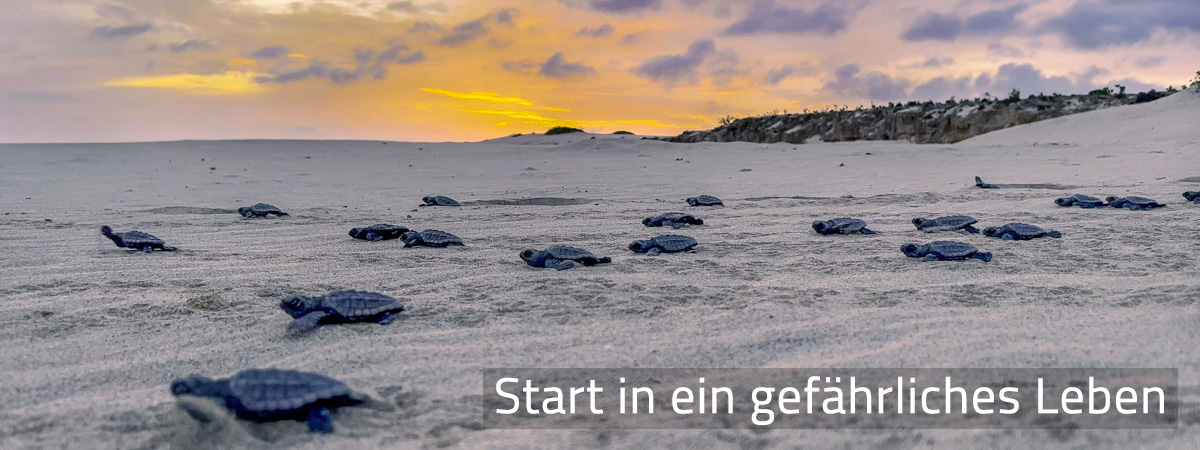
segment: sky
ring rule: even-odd
[[[1007,95],[1014,88],[1024,93],[1079,93],[1119,83],[1133,92],[1188,83],[1200,68],[1200,0],[272,0],[4,0],[0,2],[0,142],[76,142],[262,138],[430,141],[474,141],[565,125],[602,133],[625,130],[640,134],[673,135],[687,129],[710,129],[723,117],[906,101]]]

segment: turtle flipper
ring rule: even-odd
[[[1062,236],[1061,232],[1053,230],[1047,232],[1047,236],[1051,237],[1052,238],[1061,238]]]
[[[660,249],[656,247],[649,250],[647,253],[650,256],[657,256],[661,254],[662,253]]]
[[[138,250],[148,253],[149,253],[153,252],[154,248],[153,246],[148,245],[144,245],[140,247],[139,246]]]
[[[396,316],[388,312],[383,312],[380,316],[376,323],[383,325],[388,324],[396,320]]]
[[[307,424],[312,432],[327,434],[333,432],[332,412],[327,408],[321,407],[310,410],[307,419]]]
[[[967,225],[962,229],[970,233],[979,234],[980,230],[970,225]]]
[[[862,234],[867,235],[873,235],[878,233],[874,231],[866,228],[863,228],[860,230]]]
[[[555,258],[547,258],[545,261],[544,266],[548,268],[552,268],[560,271],[563,270],[567,270],[572,268],[576,265],[571,261],[560,260]]]
[[[289,327],[289,331],[294,332],[304,332],[309,331],[317,327],[321,320],[329,316],[329,313],[322,311],[314,311],[299,318],[295,319]]]
[[[201,423],[201,427],[197,431],[196,436],[199,442],[209,439],[214,439],[212,447],[229,447],[233,448],[255,446],[261,445],[261,441],[250,434],[241,422],[236,419],[228,410],[208,399],[189,395],[177,396],[177,406],[191,417]]]
[[[374,232],[368,232],[366,236],[366,240],[371,241],[379,241],[384,240],[382,236]]]
[[[161,247],[162,252],[163,251],[176,251],[177,249],[176,247],[168,246],[165,246]]]
[[[976,253],[971,256],[973,258],[979,259],[985,262],[989,262],[992,258],[992,254],[989,252],[978,252],[980,253]]]
[[[924,261],[938,261],[939,259],[936,255],[930,254],[928,254],[921,259]]]
[[[1014,234],[1010,233],[1006,233],[1000,236],[1002,240],[1015,240]]]

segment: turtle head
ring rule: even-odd
[[[912,218],[912,223],[919,229],[924,226],[928,221],[929,223],[929,219],[921,218],[914,218],[913,220]]]
[[[197,375],[191,375],[191,376],[173,381],[171,385],[171,392],[173,396],[188,395],[209,397],[218,395],[218,384],[213,380],[209,378]]]
[[[691,206],[697,206],[699,202],[698,202],[697,198],[693,197],[691,197],[684,200]]]
[[[635,240],[630,244],[628,248],[632,251],[639,253],[646,253],[654,247],[650,240]]]
[[[646,226],[651,226],[652,223],[654,218],[646,217],[648,218],[643,219],[642,223]]]
[[[813,229],[819,233],[823,233],[828,227],[828,223],[824,221],[814,221],[812,225]]]
[[[999,230],[995,227],[986,227],[982,232],[985,236],[994,237],[997,235],[998,231]]]
[[[904,254],[909,257],[920,257],[924,256],[920,251],[920,246],[914,243],[904,244],[901,249]]]
[[[1123,199],[1120,198],[1115,196],[1108,196],[1105,201],[1111,204],[1119,201]]]
[[[410,231],[402,234],[401,239],[405,242],[406,246],[411,246],[424,241],[419,232]]]
[[[100,230],[103,235],[110,238],[113,238],[114,236],[113,232],[110,226],[105,225],[103,226],[102,226]]]
[[[317,301],[311,297],[300,295],[294,295],[280,302],[280,307],[287,313],[294,318],[298,318],[307,314],[316,307]]]
[[[360,228],[353,228],[349,230],[349,236],[357,238],[360,232]]]
[[[430,204],[434,204],[436,201],[434,197],[430,196],[424,196],[422,199],[423,202],[428,205]]]
[[[519,254],[519,255],[523,261],[532,266],[539,267],[543,265],[547,256],[547,252],[530,249],[526,249]]]

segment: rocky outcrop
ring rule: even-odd
[[[689,131],[666,140],[674,142],[722,142],[743,141],[763,143],[787,142],[802,143],[814,138],[827,142],[867,140],[906,140],[916,143],[953,143],[981,134],[1014,126],[1086,111],[1156,100],[1169,93],[1153,91],[1133,95],[1117,94],[1103,90],[1086,95],[1031,96],[1024,99],[978,99],[974,100],[896,104],[851,110],[835,110],[801,114],[769,115],[737,119],[709,131]]]

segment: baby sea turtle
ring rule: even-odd
[[[162,240],[150,234],[134,230],[122,233],[114,233],[110,227],[106,225],[101,227],[101,231],[103,235],[113,241],[118,247],[134,249],[149,252],[154,250],[169,251],[176,251],[175,247],[166,246]]]
[[[1105,202],[1098,198],[1081,194],[1076,194],[1070,197],[1059,198],[1055,200],[1055,203],[1064,207],[1076,206],[1087,209],[1106,206]]]
[[[376,224],[371,226],[362,228],[353,228],[349,231],[349,235],[354,238],[371,241],[376,241],[396,239],[401,237],[405,233],[410,231],[408,228],[389,224]]]
[[[997,189],[1000,187],[994,184],[984,183],[980,177],[976,175],[975,180],[975,186],[979,188],[988,189]]]
[[[1033,225],[1021,223],[1011,223],[998,227],[988,227],[983,230],[983,234],[990,237],[994,237],[1006,240],[1027,240],[1044,237],[1061,238],[1061,233],[1053,230],[1046,230],[1040,227]]]
[[[831,220],[813,222],[812,226],[815,231],[823,235],[860,233],[868,235],[876,234],[877,233],[866,228],[866,222],[860,219],[848,218],[836,218]]]
[[[1187,191],[1182,194],[1186,200],[1191,201],[1195,203],[1200,204],[1200,191]]]
[[[284,216],[289,214],[272,205],[263,203],[258,203],[251,206],[238,208],[238,212],[245,217],[265,217],[269,215]]]
[[[180,407],[195,419],[208,423],[216,420],[212,413],[191,402],[182,401],[186,396],[203,397],[214,401],[235,413],[238,418],[259,422],[286,420],[306,421],[310,430],[319,433],[333,432],[332,411],[340,407],[360,405],[371,400],[368,396],[353,391],[345,384],[337,380],[323,375],[291,370],[269,369],[253,369],[240,372],[227,379],[213,379],[197,375],[175,380],[171,385],[172,396],[180,397]]]
[[[411,231],[404,233],[401,237],[405,242],[405,247],[421,246],[436,247],[463,246],[464,244],[460,238],[452,234],[437,230],[430,229],[419,232]]]
[[[986,252],[981,252],[975,247],[969,244],[953,241],[937,241],[922,245],[911,243],[904,245],[901,249],[906,256],[911,257],[922,258],[927,261],[942,260],[962,260],[970,258],[974,258],[982,260],[986,262],[991,260],[993,254]]]
[[[529,266],[552,268],[559,270],[566,270],[575,266],[575,261],[587,267],[599,264],[611,263],[611,257],[597,257],[593,254],[583,249],[563,246],[552,246],[543,251],[527,249],[518,254]]]
[[[332,292],[323,296],[311,296],[294,295],[282,301],[279,306],[295,319],[289,327],[289,331],[298,332],[308,331],[320,325],[327,324],[359,322],[372,322],[382,324],[388,324],[395,320],[394,314],[404,311],[404,307],[393,297],[378,293],[350,290]]]
[[[647,217],[641,222],[648,227],[656,227],[669,226],[673,228],[678,229],[688,225],[703,225],[703,220],[689,214],[674,212],[661,214],[656,217]]]
[[[635,240],[629,245],[629,249],[637,253],[647,253],[651,255],[657,255],[661,253],[676,253],[690,250],[699,244],[695,239],[687,236],[677,235],[662,235],[648,240]]]
[[[440,195],[436,196],[426,196],[422,199],[425,204],[420,206],[461,206],[458,202],[448,197]]]
[[[699,195],[699,196],[687,198],[686,201],[690,206],[723,206],[723,202],[719,198],[708,195]]]
[[[1109,205],[1115,208],[1126,208],[1130,210],[1149,210],[1154,208],[1167,206],[1145,197],[1136,196],[1120,197],[1111,196],[1106,199]]]
[[[934,219],[918,218],[911,219],[918,230],[929,232],[964,230],[973,233],[981,232],[973,226],[978,221],[970,216],[960,215],[938,217]]]

